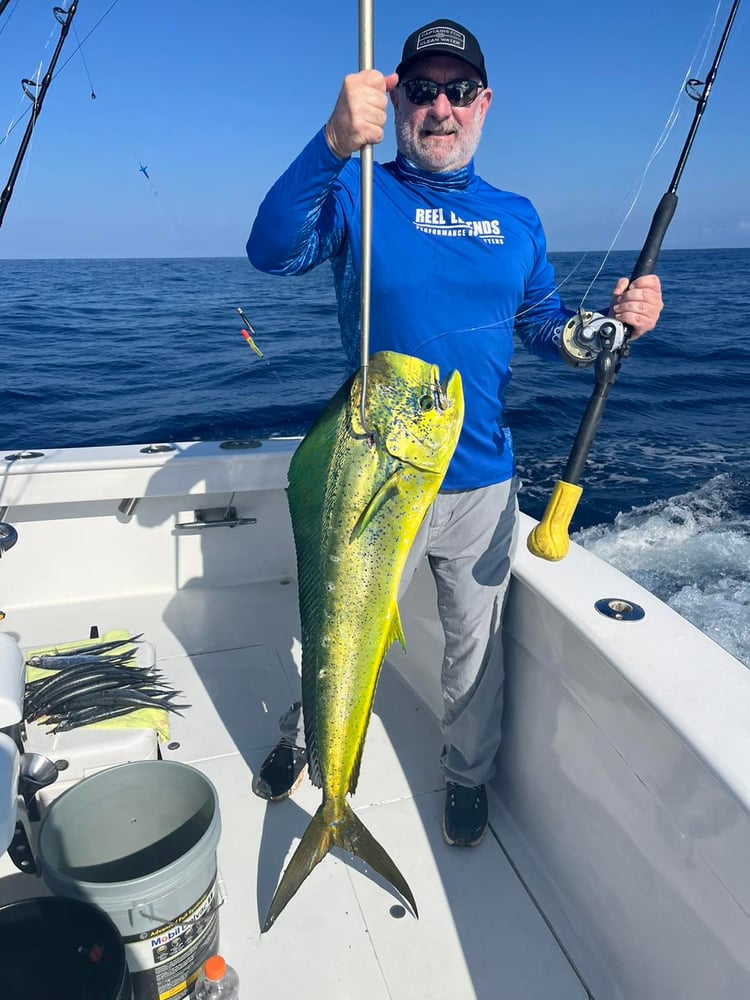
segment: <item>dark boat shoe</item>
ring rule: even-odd
[[[447,844],[457,846],[477,846],[482,840],[486,831],[488,820],[488,808],[485,786],[467,787],[447,781],[443,823],[443,838]]]
[[[253,783],[253,790],[256,795],[270,801],[280,801],[290,796],[301,783],[307,770],[307,752],[283,738],[264,761]]]

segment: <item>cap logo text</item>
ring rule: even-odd
[[[416,51],[437,45],[442,46],[450,46],[462,51],[466,49],[466,39],[464,34],[448,26],[435,26],[422,31],[419,35],[416,42]]]

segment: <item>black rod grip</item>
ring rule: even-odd
[[[610,386],[602,392],[593,392],[589,400],[583,416],[562,477],[565,482],[575,485],[579,485],[587,459],[601,420]]]
[[[653,216],[649,231],[630,278],[631,282],[640,277],[654,272],[657,260],[666,231],[671,221],[677,206],[678,196],[672,191],[668,191],[662,197]]]

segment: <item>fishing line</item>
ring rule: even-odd
[[[567,554],[569,547],[569,526],[583,491],[580,481],[602,417],[607,398],[620,370],[622,361],[629,354],[630,340],[635,332],[633,328],[603,316],[595,318],[589,327],[584,328],[584,316],[565,326],[570,339],[564,341],[574,364],[595,362],[595,383],[578,428],[562,477],[556,481],[542,519],[527,537],[527,548],[532,554],[550,561],[558,561]],[[688,81],[688,94],[696,103],[691,124],[679,154],[673,175],[653,214],[649,230],[630,274],[629,285],[642,276],[654,274],[658,257],[668,228],[678,205],[677,190],[707,104],[741,1],[732,0],[730,10],[705,81],[693,80]],[[599,337],[595,346],[590,339]]]
[[[26,97],[32,101],[22,116],[23,118],[29,112],[33,113],[37,106],[33,95],[29,92],[28,87],[40,88],[43,63],[40,61],[35,74],[35,79],[28,78],[21,81],[23,94],[21,101]],[[23,171],[20,175],[21,184],[25,183],[28,176],[29,166],[28,160],[22,165]],[[29,138],[28,150],[32,148],[34,141],[34,128]],[[13,127],[12,120],[3,142],[5,142]]]
[[[148,172],[148,166],[144,166],[142,162],[138,157],[134,148],[130,147],[134,158],[138,165],[138,169],[143,175],[153,195],[160,207],[162,211],[169,220],[173,226],[181,243],[188,249],[193,256],[199,256],[191,245],[186,233],[178,218],[173,214],[163,201]]]
[[[640,198],[646,177],[653,163],[667,142],[677,122],[680,111],[680,103],[694,81],[692,74],[697,62],[699,75],[709,54],[709,47],[714,36],[723,0],[718,0],[709,24],[703,31],[678,90],[674,101],[661,132],[638,180],[635,193],[595,274],[582,297],[578,308],[581,309],[604,268],[615,247],[625,225]],[[453,334],[467,334],[495,329],[515,324],[517,320],[537,308],[553,295],[560,291],[582,265],[592,251],[586,251],[565,278],[556,282],[555,287],[541,299],[510,317],[485,325],[453,330],[447,330],[432,336],[426,344]],[[703,53],[697,56],[702,45]]]
[[[110,6],[83,38],[80,42],[76,32],[77,47],[72,51],[70,55],[56,70],[51,79],[51,82],[55,80],[60,73],[81,48],[88,39],[98,28],[120,0],[113,0]],[[30,112],[31,108],[27,108],[26,110],[9,128],[5,136],[0,144],[5,143],[9,136]],[[49,38],[44,47],[46,49],[49,45]],[[92,84],[92,98],[95,98]],[[91,85],[91,80],[89,75],[89,82]],[[53,26],[52,33],[55,30]],[[88,75],[88,67],[86,71]]]
[[[98,28],[113,9],[119,2],[119,0],[113,0],[110,6],[101,17],[87,33],[79,43],[78,47],[73,50],[70,55],[61,65],[57,70],[53,77],[53,81],[76,54],[88,39]]]
[[[24,111],[20,114],[18,118],[10,122],[2,143],[5,143],[10,135],[23,121],[29,113],[33,112],[36,106],[32,96],[28,92],[23,84],[32,78],[25,78],[21,83],[24,94],[32,100],[32,104],[26,106]],[[42,56],[36,71],[34,85],[39,88],[44,59]],[[48,50],[51,42],[56,31],[56,27],[53,25],[47,38],[42,47],[44,53]],[[23,97],[20,102],[23,103]]]
[[[8,127],[0,145],[6,142],[11,133],[20,122],[33,108],[33,106],[26,105],[24,99],[26,95],[23,91],[19,101],[17,114],[20,114],[20,118],[11,117]],[[38,86],[40,78],[42,66],[41,60],[35,74]],[[22,105],[25,109],[22,114],[20,112]]]
[[[90,95],[92,100],[96,99],[93,83],[83,51],[81,42],[78,36],[75,24],[72,25],[72,26],[75,37],[78,44],[75,52],[80,52],[81,57],[85,71],[87,76],[91,91]]]
[[[719,13],[723,0],[718,0],[710,26],[705,28],[688,67],[685,73],[666,121],[637,183],[635,193],[604,255],[596,272],[581,299],[578,308],[582,309],[587,298],[601,274],[619,239],[626,222],[634,210],[642,192],[646,177],[654,161],[668,140],[679,116],[681,99],[692,81],[693,68],[698,60],[698,51],[703,43],[703,52],[698,63],[698,74],[705,62],[709,52],[709,46],[715,32]],[[490,329],[503,324],[510,324],[535,309],[554,294],[560,291],[573,276],[591,251],[586,251],[575,266],[563,280],[557,282],[554,288],[544,297],[518,313],[511,319],[501,321],[497,324],[490,324],[485,327],[471,328],[455,332],[468,333],[484,329]]]
[[[67,11],[59,7],[53,7],[53,16],[60,26],[58,38],[47,69],[40,85],[29,79],[21,79],[21,87],[32,102],[32,115],[24,132],[5,187],[0,195],[0,225],[2,225],[19,174],[33,137],[36,123],[52,81],[52,77],[78,7],[78,0],[73,0]],[[32,94],[31,88],[36,88]]]
[[[629,217],[634,209],[640,196],[649,168],[667,140],[677,120],[678,114],[676,108],[691,71],[691,67],[685,75],[672,110],[642,173],[634,196],[612,240],[601,261],[595,274],[580,300],[579,309],[582,309],[587,297],[603,270]],[[510,317],[488,324],[455,330],[448,330],[437,334],[424,343],[430,343],[452,333],[466,334],[494,329],[500,329],[505,326],[515,325],[516,321],[534,310],[558,292],[569,282],[591,253],[591,251],[585,251],[570,272],[561,280],[557,281],[553,289],[540,299]]]
[[[237,306],[236,310],[245,325],[247,329],[241,331],[244,339],[250,348],[268,368],[270,372],[279,384],[283,384],[273,367],[263,353],[255,343],[254,339],[256,332],[241,307]]]
[[[677,98],[660,137],[650,155],[638,182],[634,196],[621,221],[609,246],[604,255],[597,271],[583,295],[578,306],[579,311],[583,309],[584,303],[603,270],[618,241],[624,227],[640,198],[646,177],[652,164],[667,141],[677,121],[679,114],[678,104],[688,80],[687,74],[680,88]]]
[[[0,28],[0,36],[5,29],[5,28],[12,17],[19,4],[20,0],[16,0],[15,4],[11,9],[4,21],[3,25]]]
[[[668,140],[680,115],[680,103],[689,86],[693,81],[693,71],[701,44],[705,40],[703,52],[698,63],[697,73],[700,74],[708,54],[710,43],[716,28],[719,13],[723,0],[718,0],[710,27],[705,29],[679,87],[670,113],[659,137],[648,159],[638,182],[634,196],[591,282],[581,298],[578,309],[581,310],[591,290],[601,274],[615,246],[628,219],[632,213],[641,195],[646,177],[654,161]]]

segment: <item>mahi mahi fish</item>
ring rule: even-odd
[[[323,800],[284,873],[269,908],[263,931],[267,931],[314,867],[335,845],[357,856],[392,884],[417,914],[413,893],[394,863],[352,810],[346,796],[355,792],[377,681],[386,651],[396,638],[405,646],[397,605],[398,586],[412,542],[441,484],[461,431],[464,405],[460,374],[455,372],[441,384],[437,367],[414,357],[382,351],[370,357],[366,383],[365,428],[360,413],[362,369],[341,388],[301,443],[290,464],[288,494],[297,558],[302,648],[302,697],[310,778],[323,792]]]

